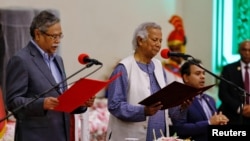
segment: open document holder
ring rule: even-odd
[[[61,95],[58,97],[59,103],[59,105],[58,106],[54,108],[54,110],[59,111],[66,112],[70,113],[71,112],[78,107],[82,105],[89,99],[94,96],[98,92],[105,87],[111,82],[121,75],[121,73],[114,76],[110,79],[107,81],[102,81],[89,79],[83,78],[77,81],[77,82]]]
[[[184,84],[176,81],[173,82],[157,92],[151,95],[143,100],[139,102],[139,104],[147,106],[149,106],[155,103],[160,101],[163,105],[164,106],[160,109],[162,110],[180,105],[181,104],[186,100],[190,99],[195,96],[202,93],[215,85],[216,84],[207,86],[198,89]]]

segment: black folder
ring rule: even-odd
[[[162,110],[180,105],[181,104],[186,100],[190,99],[197,95],[202,93],[215,85],[215,84],[203,87],[198,89],[184,84],[176,81],[175,81],[163,88],[157,92],[151,95],[143,100],[139,102],[139,104],[147,106],[149,106],[155,103],[160,101],[163,105]]]

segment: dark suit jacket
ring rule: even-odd
[[[243,93],[232,86],[223,81],[220,81],[219,86],[219,97],[221,101],[221,105],[219,109],[220,110],[229,118],[229,124],[242,124],[246,125],[246,124],[250,125],[250,118],[246,118],[240,115],[237,111],[242,103],[244,103]],[[238,61],[233,63],[232,63],[225,66],[222,71],[221,76],[227,80],[232,82],[242,89],[244,89],[244,84],[241,69],[240,65],[240,61]]]
[[[173,118],[172,120],[174,127],[174,129],[177,134],[180,138],[190,138],[191,136],[191,140],[200,141],[204,141],[208,140],[208,127],[209,125],[208,120],[204,111],[200,103],[199,102],[197,97],[195,97],[193,101],[187,110],[186,116],[178,118]],[[204,94],[204,98],[206,99],[210,109],[213,115],[216,111],[216,108],[215,101],[211,96]]]
[[[60,93],[57,88],[53,89],[57,84],[42,56],[32,42],[29,42],[27,46],[21,50],[9,60],[7,67],[6,93],[6,97],[8,110],[13,112],[16,119],[15,141],[69,141],[70,114],[51,110],[43,110],[44,97],[50,96],[54,97],[58,97]],[[66,76],[64,68],[62,59],[59,55],[55,57],[55,62],[62,76],[62,80],[65,80]],[[79,107],[82,112],[86,111],[86,107]],[[19,107],[23,107],[22,109],[17,111],[18,112],[12,111]],[[68,85],[65,82],[63,89],[66,90]],[[31,103],[30,103],[36,96],[38,98]]]

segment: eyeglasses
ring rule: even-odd
[[[41,33],[49,37],[54,40],[61,39],[65,36],[62,34],[49,34],[43,31],[41,31]]]

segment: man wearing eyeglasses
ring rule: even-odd
[[[23,48],[9,60],[7,67],[6,91],[7,109],[13,113],[16,119],[15,141],[70,141],[70,114],[53,110],[59,103],[57,97],[67,89],[67,85],[65,81],[66,77],[65,71],[62,58],[56,54],[56,52],[63,36],[62,28],[60,23],[60,19],[52,13],[48,11],[41,11],[33,20],[30,27],[30,34],[32,38],[25,48]],[[71,113],[81,113],[86,111],[87,107],[93,103],[89,103],[84,106],[79,107]],[[19,107],[20,109],[16,111]]]

